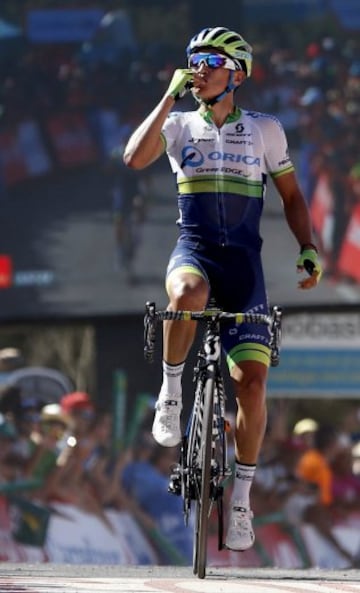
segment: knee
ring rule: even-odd
[[[208,288],[206,283],[203,279],[199,278],[194,279],[190,277],[180,277],[173,280],[169,293],[171,304],[174,309],[185,309],[200,310],[205,307],[208,299]]]
[[[263,377],[255,375],[248,376],[244,374],[240,380],[235,382],[235,393],[238,405],[254,408],[262,407],[265,403],[266,397],[266,382]]]
[[[266,394],[266,386],[268,370],[264,365],[256,361],[245,361],[233,367],[231,371],[231,375],[235,391],[235,395],[238,400],[243,399],[262,400]]]

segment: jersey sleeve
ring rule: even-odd
[[[165,147],[165,151],[169,152],[175,143],[176,138],[178,133],[179,119],[179,114],[176,112],[171,112],[168,116],[164,123],[161,134]]]
[[[289,153],[287,139],[282,125],[276,117],[272,116],[266,118],[263,122],[262,130],[265,154],[265,163],[271,177],[275,178],[284,174],[294,171],[294,166],[290,158]]]

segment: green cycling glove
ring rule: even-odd
[[[316,283],[319,282],[322,275],[322,268],[321,264],[319,260],[317,251],[315,247],[309,244],[304,246],[301,250],[300,254],[296,262],[296,264],[298,271],[306,270],[309,275],[316,278]]]
[[[176,69],[174,73],[171,81],[168,88],[167,93],[168,94],[173,97],[175,101],[181,98],[191,89],[193,80],[193,71],[190,69]]]

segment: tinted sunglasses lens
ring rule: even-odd
[[[207,63],[209,67],[213,68],[217,68],[225,66],[226,58],[219,55],[210,55],[209,57],[208,55],[208,59]]]
[[[211,68],[216,68],[223,67],[226,61],[226,58],[222,56],[213,54],[194,54],[190,56],[189,65],[191,67],[199,67],[203,62],[207,66]]]

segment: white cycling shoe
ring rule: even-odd
[[[232,506],[230,512],[228,528],[225,543],[226,548],[235,551],[244,551],[252,547],[255,541],[255,536],[252,524],[253,514],[251,510],[241,505],[244,504],[236,500],[231,503]]]
[[[155,415],[152,428],[152,435],[157,443],[165,447],[172,447],[178,445],[181,441],[182,433],[181,435],[180,418],[182,407],[181,398],[170,395],[165,397],[163,396],[157,400],[155,407]]]

